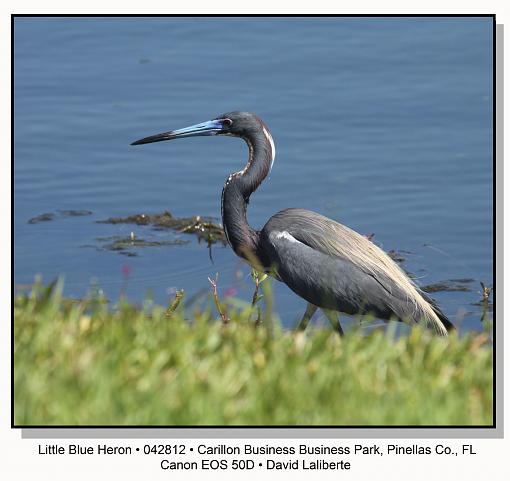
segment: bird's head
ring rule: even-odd
[[[262,122],[254,113],[233,111],[221,115],[212,120],[204,122],[180,129],[162,133],[143,138],[132,143],[131,145],[137,145],[176,139],[195,136],[228,135],[239,137],[248,137],[253,133],[260,130],[266,126]]]

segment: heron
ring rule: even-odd
[[[336,331],[343,336],[339,314],[358,315],[370,315],[385,321],[396,320],[411,324],[420,324],[445,337],[454,326],[431,298],[380,248],[364,236],[336,221],[314,212],[298,208],[285,209],[272,216],[260,231],[252,228],[247,221],[247,208],[250,197],[271,171],[275,158],[275,143],[267,125],[256,115],[249,112],[233,111],[191,126],[146,137],[131,143],[138,145],[197,136],[231,136],[243,139],[248,147],[248,160],[243,169],[228,175],[221,196],[221,214],[225,236],[234,253],[258,270],[263,270],[285,284],[308,303],[297,328],[304,330],[319,307]]]

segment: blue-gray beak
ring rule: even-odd
[[[206,136],[218,134],[222,129],[223,125],[221,120],[211,120],[188,127],[143,138],[132,143],[131,145],[138,145],[169,140],[194,136]]]

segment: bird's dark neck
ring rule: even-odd
[[[271,169],[274,158],[274,144],[267,127],[261,123],[260,129],[243,138],[249,147],[249,155],[248,162],[244,169],[230,175],[225,184],[222,194],[222,218],[224,231],[229,243],[237,255],[251,261],[249,257],[256,254],[259,236],[259,232],[251,228],[247,221],[246,211],[250,196],[259,186]]]

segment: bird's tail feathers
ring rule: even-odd
[[[427,325],[433,328],[438,333],[442,335],[448,335],[448,333],[456,329],[454,325],[448,318],[440,309],[432,298],[431,298],[425,293],[419,289],[417,289],[423,300],[427,303],[429,308],[427,310],[431,315],[427,315]],[[433,319],[429,318],[433,317]]]
[[[456,330],[455,326],[447,317],[437,306],[433,305],[432,307],[434,311],[434,312],[448,332],[451,332]]]

